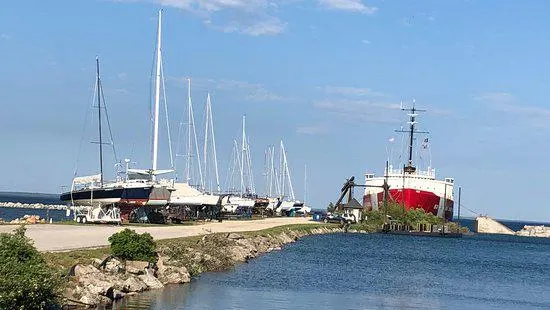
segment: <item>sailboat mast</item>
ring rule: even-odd
[[[307,199],[307,164],[308,163],[304,164],[304,202],[303,200],[305,206]]]
[[[241,156],[241,163],[240,167],[241,167],[240,173],[241,181],[241,196],[243,196],[244,192],[244,163],[246,148],[246,137],[245,126],[246,122],[245,120],[246,116],[244,115],[243,114],[242,125],[242,135]]]
[[[157,169],[158,153],[158,136],[159,126],[158,122],[159,116],[160,94],[161,66],[161,38],[162,16],[162,10],[159,10],[158,17],[157,49],[156,69],[155,90],[154,118],[153,148],[153,152],[152,167],[153,172]],[[153,181],[155,177],[153,173],[152,177]]]
[[[209,107],[209,117],[210,123],[213,153],[213,158],[215,167],[216,185],[217,193],[221,193],[220,185],[218,167],[217,159],[216,146],[214,129],[213,124],[213,117],[211,101],[210,94],[208,94],[207,101],[207,103]]]
[[[191,171],[190,173],[191,153],[192,153],[191,148],[191,125],[191,117],[192,113],[191,108],[192,103],[191,102],[191,80],[192,79],[188,78],[188,110],[188,123],[187,121],[188,129],[187,146],[186,167],[186,180],[188,184],[190,181],[190,177]]]
[[[207,190],[211,192],[212,191],[211,184],[211,178],[210,171],[208,163],[208,158],[207,154],[208,148],[209,124],[210,124],[209,119],[210,115],[209,114],[209,105],[210,95],[208,92],[207,97],[207,99],[205,113],[206,118],[205,121],[204,142],[203,153],[203,163],[205,175],[206,180],[209,185],[207,189]]]
[[[295,200],[295,195],[293,189],[291,177],[286,154],[286,151],[284,147],[283,141],[281,139],[281,150],[283,158],[283,162],[284,164],[283,168],[289,183],[289,188],[292,200]]]
[[[97,91],[98,113],[98,120],[99,142],[99,152],[100,174],[100,185],[102,186],[104,181],[103,170],[103,149],[102,132],[101,109],[101,88],[100,73],[99,58],[100,57],[96,56],[96,62],[97,82],[96,80],[97,87]]]

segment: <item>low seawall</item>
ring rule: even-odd
[[[304,236],[310,235],[342,232],[341,227],[334,225],[293,225],[291,226],[282,226],[256,232],[230,233],[220,233],[191,237],[166,240],[159,242],[158,250],[159,258],[157,263],[153,265],[146,262],[124,262],[114,258],[103,258],[97,257],[87,264],[82,263],[74,266],[69,270],[69,281],[64,295],[68,304],[92,307],[100,305],[109,305],[126,296],[153,289],[159,289],[169,284],[179,284],[186,283],[203,272],[228,270],[239,264],[269,252],[281,249],[284,245],[295,241]],[[54,255],[72,255],[68,253],[57,253]]]
[[[477,233],[500,234],[514,235],[515,233],[514,231],[504,225],[493,219],[489,217],[485,216],[480,216],[475,219],[474,225],[474,229]]]

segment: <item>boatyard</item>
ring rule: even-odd
[[[0,131],[2,174],[0,178],[0,309],[56,310],[63,309],[185,310],[439,309],[550,309],[550,209],[545,202],[550,165],[544,165],[550,152],[550,107],[547,102],[550,82],[549,41],[542,30],[550,28],[550,2],[538,1],[524,5],[511,1],[419,1],[341,0],[287,1],[265,0],[90,0],[82,1],[5,1],[0,8]]]

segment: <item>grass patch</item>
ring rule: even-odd
[[[51,266],[59,270],[66,271],[73,266],[77,264],[91,264],[95,258],[101,259],[106,257],[110,255],[110,247],[100,247],[102,248],[86,249],[75,250],[64,252],[44,252],[43,255],[47,263]]]

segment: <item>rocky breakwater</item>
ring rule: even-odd
[[[0,220],[0,224],[4,223],[15,224],[33,224],[44,223],[46,222],[44,218],[42,218],[38,215],[24,215],[24,216],[20,218],[14,219],[8,222],[4,222],[1,218]]]
[[[64,210],[66,209],[66,205],[55,205],[49,204],[35,203],[27,204],[29,203],[13,202],[0,202],[0,207],[13,208],[19,208],[40,209],[60,210]]]
[[[547,227],[543,225],[534,226],[532,225],[525,225],[520,231],[516,232],[516,235],[520,236],[539,237],[550,237],[550,227]]]
[[[280,249],[286,244],[293,242],[306,235],[334,233],[343,231],[338,227],[314,227],[296,229],[282,228],[250,233],[224,233],[167,240],[158,243],[158,261],[154,264],[144,262],[128,261],[124,262],[115,258],[97,259],[90,265],[75,265],[69,273],[69,282],[66,289],[65,296],[69,303],[91,307],[112,304],[115,300],[150,289],[159,289],[168,284],[178,284],[190,282],[191,278],[203,272],[228,270],[240,263],[246,262],[264,253]]]

